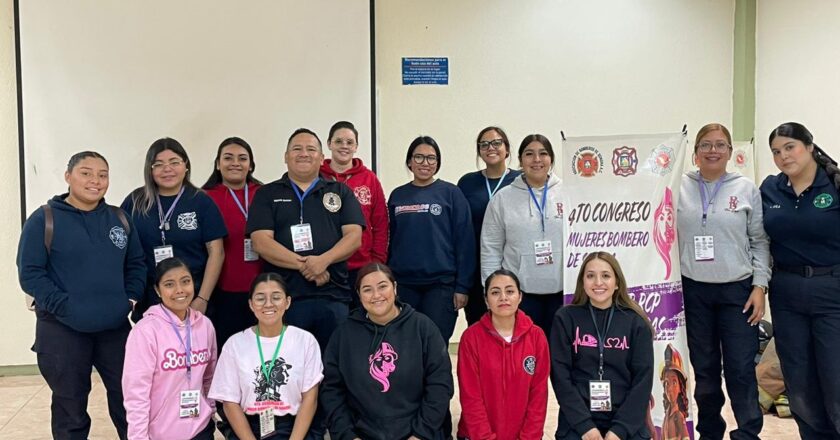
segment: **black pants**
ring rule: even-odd
[[[87,412],[88,399],[91,389],[92,367],[96,367],[106,389],[109,414],[120,439],[126,439],[127,424],[121,384],[126,342],[130,327],[127,319],[120,328],[93,333],[78,332],[59,322],[53,315],[41,310],[36,310],[36,338],[32,350],[36,353],[39,370],[52,391],[51,404],[51,427],[53,438],[59,440],[87,439],[91,425],[91,420]]]
[[[805,440],[819,439],[823,440],[840,439],[840,379],[837,374],[840,357],[840,273],[809,277],[782,271],[776,271],[770,284],[770,299],[777,348],[792,413],[798,425],[801,438]]]
[[[532,319],[534,323],[544,331],[546,337],[550,339],[553,320],[556,313],[564,304],[564,297],[562,292],[554,294],[534,294],[524,293],[522,301],[519,308]]]
[[[200,432],[190,440],[213,440],[215,431],[215,422],[211,419],[207,426]]]
[[[763,424],[763,414],[758,403],[758,389],[755,371],[755,358],[759,348],[758,327],[750,325],[747,320],[753,309],[743,313],[743,307],[749,298],[752,288],[752,278],[730,283],[705,283],[682,277],[685,308],[686,325],[690,358],[695,374],[695,397],[698,409],[698,419],[697,430],[703,439],[722,440],[727,426],[720,413],[725,401],[721,385],[721,365],[722,361],[727,392],[738,428],[730,433],[731,440],[758,440]]]
[[[357,293],[356,285],[359,269],[353,270],[348,270],[348,285],[351,291],[350,295],[351,301],[349,309],[351,312],[357,308],[361,307],[361,304],[358,292]]]
[[[294,427],[295,417],[287,415],[282,417],[278,416],[274,416],[275,424],[275,431],[270,435],[261,440],[288,440],[290,437]],[[260,437],[260,430],[259,415],[246,415],[249,425],[254,436],[259,439]],[[224,437],[228,440],[238,440],[239,438],[232,430]],[[310,432],[303,438],[306,440],[313,440],[316,438]]]
[[[475,278],[473,286],[468,293],[468,303],[464,309],[465,315],[468,325],[471,325],[479,321],[483,315],[487,312],[487,308],[484,296],[483,280],[480,280],[480,275]]]
[[[249,296],[248,292],[230,292],[219,289],[216,289],[212,296],[208,305],[207,314],[214,326],[216,334],[217,348],[220,354],[225,342],[229,337],[251,326],[256,325],[257,321],[253,311],[251,311],[248,304]]]

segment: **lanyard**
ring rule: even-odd
[[[614,304],[610,309],[603,335],[601,334],[600,329],[596,321],[595,314],[592,306],[590,302],[589,309],[593,324],[597,335],[599,354],[599,368],[598,372],[599,376],[599,380],[603,380],[604,364],[604,357],[605,337],[607,336],[612,320],[615,308]]]
[[[244,198],[245,204],[240,203],[235,193],[231,188],[227,188],[231,196],[234,200],[239,209],[243,214],[247,222],[248,217],[249,205],[249,187],[246,182],[244,190]]]
[[[286,326],[284,325],[281,331],[277,345],[275,349],[271,363],[267,368],[265,365],[264,356],[262,350],[259,329],[258,325],[255,329],[257,344],[261,362],[260,366],[263,373],[266,379],[267,383],[271,383],[270,375],[275,363],[278,356],[280,347],[282,344],[284,336],[286,330]]]
[[[545,217],[544,213],[546,204],[547,189],[549,177],[546,178],[546,182],[543,189],[542,198],[542,204],[538,203],[537,199],[531,187],[527,182],[523,173],[523,180],[528,188],[530,195],[536,206],[540,215],[541,225],[543,234],[545,231]]]
[[[505,171],[501,177],[496,185],[495,189],[491,190],[489,180],[485,173],[484,177],[488,194],[488,199],[492,199],[493,195],[498,191],[509,171],[509,169],[505,169]]]
[[[307,190],[301,194],[297,186],[294,182],[290,180],[291,185],[300,203],[300,224],[303,224],[303,215],[304,209],[303,204],[304,200],[309,193],[315,188],[316,184],[320,181],[320,177],[316,177],[316,179],[312,182]]]
[[[176,206],[182,196],[186,187],[182,186],[175,199],[165,215],[164,214],[159,192],[156,196],[159,218],[160,223],[159,226],[161,233],[162,244],[166,245],[165,244],[166,237],[165,236],[165,231],[170,229],[169,222],[174,212]]]
[[[173,330],[181,343],[181,345],[186,349],[185,356],[186,371],[188,383],[191,381],[191,359],[192,355],[191,346],[191,324],[189,314],[189,310],[187,310],[187,316],[185,320],[186,332],[186,343],[183,339],[174,320],[170,317],[169,312],[163,311]]]
[[[698,181],[700,189],[702,208],[702,226],[705,227],[707,219],[708,209],[722,185],[723,181],[723,177],[720,178],[716,184],[708,200],[706,196],[706,187],[701,175]]]

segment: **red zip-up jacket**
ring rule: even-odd
[[[362,243],[358,250],[347,260],[348,270],[358,270],[366,264],[374,261],[383,263],[387,261],[389,234],[389,222],[387,208],[387,204],[381,184],[376,175],[364,165],[361,159],[354,158],[350,169],[343,173],[338,173],[330,167],[331,159],[326,159],[321,166],[320,172],[325,179],[337,181],[345,184],[352,189],[356,198],[361,206],[367,227],[363,229]]]
[[[506,342],[493,327],[491,315],[487,313],[476,323],[468,328],[462,335],[459,346],[457,370],[462,411],[458,429],[458,436],[474,440],[542,440],[547,408],[549,371],[551,362],[547,340],[542,330],[521,310],[517,312],[515,326],[511,342]]]

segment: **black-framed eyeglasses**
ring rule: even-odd
[[[724,142],[718,142],[714,143],[710,142],[703,142],[699,144],[697,148],[699,152],[707,153],[712,151],[713,148],[716,151],[721,152],[725,151],[731,147],[730,143]]]
[[[498,150],[504,145],[504,141],[501,139],[492,139],[494,140],[478,142],[478,146],[480,150],[485,151],[491,148]]]
[[[435,155],[430,155],[414,154],[412,157],[413,162],[417,164],[421,164],[425,161],[430,165],[435,165],[438,161],[438,157]]]

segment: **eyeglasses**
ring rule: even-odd
[[[356,141],[352,139],[340,139],[340,138],[332,141],[333,144],[341,146],[342,145],[350,147],[352,147],[356,145]]]
[[[435,155],[430,155],[414,154],[412,157],[414,163],[421,164],[425,161],[430,165],[435,165],[438,161],[438,157]]]
[[[272,295],[270,298],[268,296],[259,294],[252,297],[251,300],[255,306],[262,307],[266,305],[270,299],[270,302],[275,305],[282,305],[286,298],[286,296],[281,294]]]
[[[478,142],[478,146],[480,150],[485,151],[491,147],[497,150],[501,148],[504,144],[503,139],[493,139],[495,140]]]
[[[711,152],[714,147],[715,151],[721,152],[725,151],[731,147],[729,143],[725,142],[718,142],[714,143],[708,142],[703,142],[697,145],[698,151],[705,153]]]
[[[174,159],[167,162],[161,162],[163,161],[154,162],[151,166],[152,171],[159,171],[165,169],[167,166],[171,168],[175,168],[179,167],[184,164],[184,161],[179,159]]]

